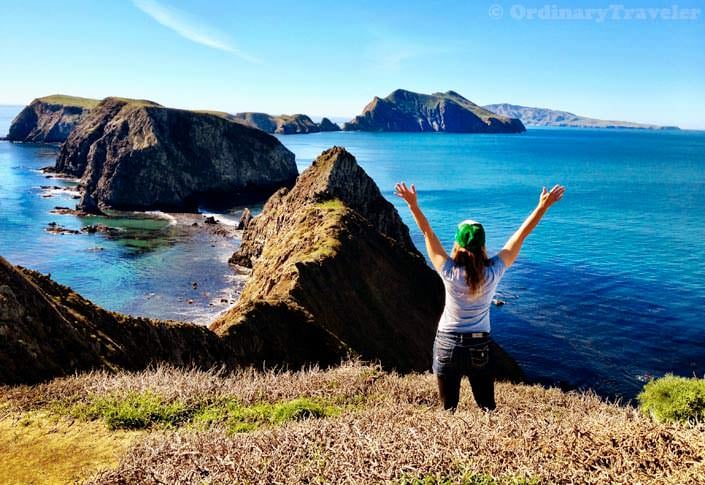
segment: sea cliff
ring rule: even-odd
[[[83,196],[77,208],[89,212],[106,208],[140,210],[150,209],[193,210],[202,202],[233,203],[253,199],[263,199],[280,187],[292,184],[297,174],[294,155],[273,136],[212,114],[167,108],[149,101],[105,98],[79,123],[63,145],[55,166],[55,172],[81,177]]]
[[[88,112],[98,104],[99,100],[61,95],[52,95],[35,99],[14,118],[8,132],[7,140],[18,142],[60,143],[66,140],[75,127],[85,116]]]

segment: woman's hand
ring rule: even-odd
[[[562,198],[565,192],[565,187],[557,184],[549,191],[544,186],[540,197],[538,205],[541,209],[546,210],[552,205],[556,202]]]
[[[395,184],[395,194],[405,200],[410,207],[417,206],[417,195],[416,190],[414,184],[411,184],[411,186],[409,189],[404,182]]]
[[[424,236],[425,243],[429,258],[437,271],[440,271],[448,257],[446,252],[437,236],[431,227],[427,219],[418,205],[417,198],[417,193],[414,185],[407,187],[403,181],[395,185],[395,194],[405,200],[407,203],[416,223]]]

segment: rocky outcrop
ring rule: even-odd
[[[230,360],[230,353],[226,352],[222,341],[205,327],[184,323],[135,318],[103,310],[69,289],[36,272],[13,266],[0,256],[0,383],[30,383],[93,368],[124,369],[141,369],[154,362],[165,362],[175,365],[208,367]]]
[[[290,227],[299,209],[333,199],[339,199],[345,202],[346,206],[363,216],[379,232],[393,239],[407,251],[417,253],[406,226],[393,206],[383,197],[376,184],[357,163],[354,157],[343,148],[335,147],[322,153],[298,179],[296,185],[290,190],[281,188],[268,200],[260,214],[252,219],[243,235],[241,246],[231,259],[231,263],[251,267],[261,253],[265,243]]]
[[[279,187],[291,185],[298,174],[293,155],[273,136],[213,114],[166,108],[152,102],[117,98],[106,98],[83,119],[63,145],[55,167],[58,172],[80,177],[84,194],[77,208],[88,212],[106,208],[141,210],[149,209],[194,210],[201,202],[234,203],[250,199],[264,199]]]
[[[274,116],[265,113],[251,112],[244,112],[230,115],[230,119],[261,130],[268,133],[285,134],[297,134],[312,133],[324,131],[339,131],[340,127],[326,118],[322,118],[321,123],[316,123],[308,116],[303,114],[285,115]]]
[[[318,125],[321,132],[328,132],[341,131],[341,129],[339,125],[333,122],[327,118],[323,117]]]
[[[595,119],[574,114],[569,112],[549,109],[522,106],[505,103],[484,106],[485,109],[497,114],[514,118],[519,118],[527,126],[573,127],[588,128],[610,128],[633,129],[670,130],[676,130],[680,128],[673,126],[663,126],[631,122]]]
[[[323,153],[300,177],[291,192],[280,191],[271,197],[262,212],[245,230],[247,241],[257,241],[259,257],[249,260],[254,263],[252,274],[236,306],[215,321],[210,327],[225,339],[231,348],[240,347],[236,355],[239,360],[266,360],[273,364],[296,362],[334,363],[350,354],[381,362],[383,366],[403,371],[429,369],[431,364],[431,345],[443,305],[443,286],[440,279],[409,241],[407,229],[391,204],[382,198],[375,184],[344,149],[336,147]],[[493,350],[503,378],[521,379],[521,370],[498,347]]]
[[[65,141],[78,123],[82,120],[89,111],[98,104],[98,100],[60,95],[53,95],[35,99],[16,116],[12,122],[6,139],[10,141],[23,142],[54,143],[60,143]]]
[[[516,133],[526,131],[520,120],[495,114],[475,104],[453,91],[426,95],[398,89],[385,98],[376,97],[364,108],[363,113],[344,125],[343,130],[378,131],[422,132],[490,133]]]

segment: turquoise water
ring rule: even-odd
[[[541,186],[561,182],[569,191],[526,242],[522,254],[500,285],[499,296],[507,305],[493,308],[493,332],[497,340],[519,361],[532,380],[571,387],[591,387],[603,395],[633,397],[648,377],[673,372],[684,375],[705,374],[705,195],[705,133],[553,129],[532,129],[521,135],[394,134],[332,133],[281,136],[280,140],[295,153],[301,171],[323,150],[335,144],[347,147],[398,208],[419,247],[424,245],[408,211],[391,193],[396,181],[417,184],[423,209],[444,243],[450,248],[455,223],[468,217],[485,224],[490,251],[497,251],[535,205]],[[0,143],[0,254],[11,261],[45,272],[109,309],[141,315],[205,322],[223,308],[219,300],[232,289],[235,276],[226,261],[238,242],[191,229],[159,217],[129,216],[109,224],[124,229],[117,235],[53,235],[43,230],[51,220],[73,229],[92,222],[48,213],[55,206],[73,206],[70,193],[44,199],[41,185],[71,186],[71,182],[45,179],[36,169],[53,163],[57,147]],[[0,133],[4,133],[17,108],[0,108]]]
[[[57,215],[49,212],[56,206],[74,207],[76,201],[71,194],[58,190],[45,190],[41,186],[74,187],[76,182],[46,178],[38,169],[53,165],[59,148],[51,145],[16,144],[0,141],[0,254],[11,262],[53,275],[54,280],[71,287],[94,302],[114,311],[159,318],[184,320],[206,323],[232,302],[242,284],[242,278],[228,266],[227,259],[237,246],[238,241],[191,228],[190,223],[176,224],[164,215],[124,214],[122,218],[108,219],[97,217],[81,218],[70,215]],[[51,221],[74,231],[89,224],[102,223],[121,230],[110,236],[103,233],[72,235],[56,235],[45,230]],[[6,133],[9,122],[18,109],[0,107],[0,133]],[[230,221],[237,218],[237,208],[231,217],[223,217]]]

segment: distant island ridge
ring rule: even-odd
[[[597,128],[624,129],[676,130],[680,130],[678,126],[663,126],[625,121],[605,120],[582,116],[569,112],[544,108],[530,107],[504,103],[483,106],[486,110],[509,117],[520,119],[525,126],[564,127]]]
[[[466,133],[518,133],[525,130],[525,126],[624,129],[679,130],[678,126],[665,126],[627,121],[605,120],[578,115],[565,111],[503,103],[478,106],[453,90],[443,93],[423,94],[401,89],[397,89],[384,98],[376,97],[364,108],[362,113],[341,126],[330,119],[342,120],[342,117],[322,117],[319,123],[306,114],[288,114],[274,115],[258,112],[241,112],[233,114],[216,110],[187,110],[197,113],[211,114],[273,134],[301,134],[343,130],[348,131],[449,132]],[[59,94],[35,98],[13,120],[6,138],[10,141],[47,143],[63,143],[75,127],[102,100]],[[138,102],[157,105],[151,101],[112,97],[133,103]]]

